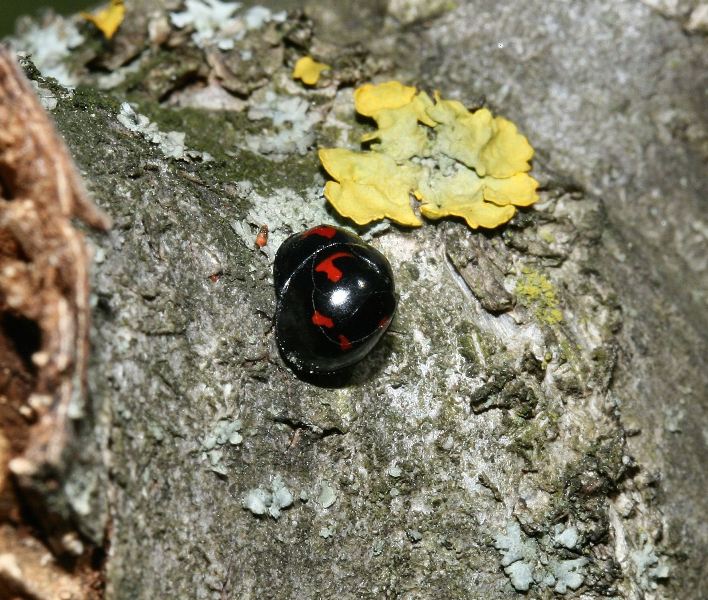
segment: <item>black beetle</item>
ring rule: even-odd
[[[276,296],[275,334],[280,351],[287,363],[297,371],[312,374],[337,372],[358,362],[374,347],[390,324],[397,305],[392,268],[388,261],[378,250],[367,244],[358,236],[341,228],[328,225],[321,225],[288,237],[277,251],[274,266],[274,281]]]

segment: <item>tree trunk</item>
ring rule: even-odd
[[[677,14],[661,14],[658,2],[441,2],[368,0],[354,4],[313,1],[281,18],[275,11],[244,33],[219,40],[221,21],[196,34],[173,15],[182,10],[178,1],[135,0],[114,39],[105,42],[91,24],[80,24],[60,69],[21,31],[12,46],[34,54],[23,63],[79,167],[92,199],[113,221],[109,232],[85,231],[94,258],[90,278],[91,348],[85,401],[68,412],[73,437],[53,471],[15,477],[34,533],[61,556],[73,538],[94,554],[94,564],[73,569],[99,569],[107,598],[512,598],[527,590],[530,597],[700,598],[706,551],[706,228],[702,213],[708,143],[704,95],[706,43],[698,2],[685,1]],[[495,231],[474,231],[452,219],[409,229],[392,226],[357,229],[388,257],[396,275],[399,311],[385,339],[345,382],[304,381],[282,363],[273,335],[272,259],[287,235],[324,222],[352,226],[326,205],[316,147],[355,146],[369,126],[355,118],[351,90],[364,82],[396,79],[514,120],[536,149],[532,174],[541,182],[541,201]],[[292,64],[307,54],[333,67],[311,88],[291,79]],[[267,247],[253,245],[263,224],[271,230]],[[44,27],[74,27],[72,21],[53,18]],[[272,11],[298,3],[271,2]],[[246,24],[244,7],[232,16]]]

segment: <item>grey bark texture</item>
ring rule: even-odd
[[[84,68],[73,91],[35,74],[96,203],[114,219],[108,234],[93,234],[91,394],[78,421],[79,447],[62,488],[84,535],[101,545],[107,531],[110,545],[105,572],[108,598],[513,598],[525,592],[532,598],[699,598],[705,595],[706,514],[706,231],[706,39],[701,31],[699,5],[635,1],[391,2],[311,3],[292,31],[262,29],[235,43],[241,61],[257,60],[259,69],[235,65],[219,80],[237,96],[217,96],[228,111],[196,109],[191,83],[208,79],[207,57],[189,41],[161,50],[145,36],[121,56],[121,40],[92,59],[119,79]],[[317,146],[357,146],[356,139],[371,127],[354,118],[352,87],[370,80],[398,79],[514,120],[536,149],[533,172],[542,184],[541,201],[498,230],[481,233],[454,221],[429,222],[419,229],[375,228],[367,233],[393,264],[401,303],[390,333],[345,385],[325,388],[299,379],[281,362],[273,337],[272,255],[287,234],[323,222],[348,224],[325,206]],[[308,53],[334,66],[331,82],[308,90],[289,78],[293,58]],[[153,33],[180,4],[152,2],[129,3],[129,17]],[[269,224],[272,239],[262,252],[252,245],[259,225]],[[290,124],[277,122],[285,101],[302,102]]]

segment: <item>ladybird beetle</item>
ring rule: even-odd
[[[276,339],[282,356],[296,371],[314,374],[335,372],[350,366],[364,358],[379,340],[390,324],[397,304],[392,270],[388,261],[379,251],[367,244],[358,236],[341,228],[328,225],[321,225],[288,237],[278,249],[274,264],[274,281],[277,305],[275,319]]]

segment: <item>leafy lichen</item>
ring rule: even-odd
[[[301,80],[306,85],[316,85],[322,72],[330,69],[329,65],[315,61],[311,56],[306,56],[299,58],[293,69],[292,78]]]
[[[94,14],[83,12],[81,14],[87,21],[91,22],[99,29],[106,39],[111,39],[115,34],[122,23],[125,16],[125,10],[124,0],[111,0],[110,4],[106,7],[101,9]]]
[[[515,214],[517,206],[529,206],[537,200],[537,182],[528,175],[533,149],[513,123],[501,117],[495,117],[485,108],[470,113],[460,102],[444,99],[436,93],[433,100],[424,92],[396,81],[390,81],[378,85],[366,84],[354,92],[355,107],[358,113],[375,121],[379,129],[362,135],[361,142],[371,145],[369,149],[360,152],[339,148],[326,148],[319,151],[320,161],[334,180],[326,183],[325,196],[338,212],[360,224],[386,218],[408,226],[420,226],[422,222],[411,204],[411,194],[420,202],[420,214],[431,219],[453,216],[462,217],[471,228],[493,228],[506,222]]]

